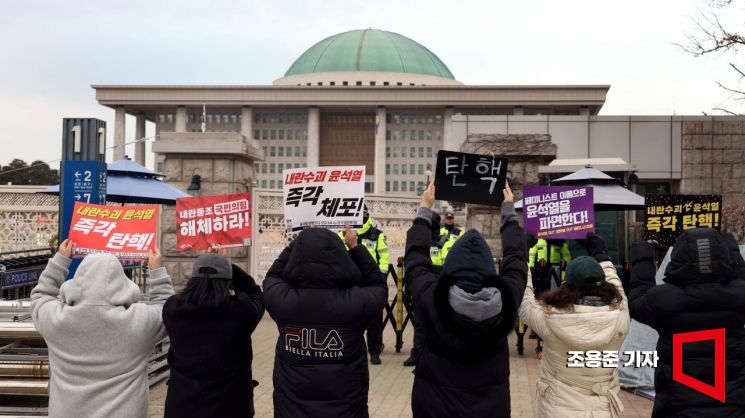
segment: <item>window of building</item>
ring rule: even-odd
[[[389,141],[391,140],[391,132],[390,130],[386,130],[386,140]]]
[[[280,146],[276,148],[278,148],[278,155],[279,157],[283,157],[284,155],[284,147]]]
[[[262,132],[262,138],[263,140],[267,140],[268,138],[268,131],[267,129],[263,129]]]
[[[388,81],[384,81],[386,82],[383,82],[384,87],[385,86],[389,86],[389,82]]]
[[[294,147],[294,155],[295,157],[299,157],[301,152],[300,148],[301,147],[298,146]]]
[[[425,137],[424,132],[424,130],[419,130],[419,140],[422,141],[423,141]]]
[[[440,140],[442,140],[442,132],[440,130],[436,130],[435,133],[435,139],[439,141]]]
[[[276,167],[275,163],[270,163],[270,174],[275,174],[276,172]]]
[[[261,113],[261,123],[266,123],[267,121],[267,114],[265,113]]]
[[[261,119],[261,114],[258,112],[257,111],[254,115],[254,123],[259,123]]]
[[[267,188],[267,180],[261,180],[261,187],[263,188]]]
[[[362,81],[356,81],[356,85],[359,86],[363,85],[362,84]]]
[[[307,130],[303,130],[303,137],[301,137],[305,140],[307,140]]]
[[[401,174],[404,175],[408,174],[407,171],[407,166],[406,164],[402,164],[401,167]]]
[[[396,85],[398,86],[402,86],[403,85],[402,82],[397,82]]]
[[[376,82],[374,81],[370,81],[370,86],[376,86]]]
[[[292,140],[293,138],[293,130],[287,130],[287,138],[288,140]]]
[[[302,150],[302,156],[305,157],[307,156],[307,147],[303,147]]]
[[[386,184],[385,189],[386,187],[386,192],[390,192],[391,190],[390,185],[390,181],[386,181],[385,184]]]
[[[277,123],[277,114],[275,113],[270,113],[269,116],[269,122],[273,124],[276,123]]]
[[[230,120],[230,115],[226,114],[223,114],[223,122],[224,124],[228,124]]]
[[[432,158],[433,154],[432,151],[432,147],[427,147],[427,156],[428,158]]]
[[[194,123],[196,119],[196,115],[193,113],[189,113],[188,116],[188,120],[190,123]]]
[[[401,123],[406,124],[410,123],[409,122],[409,115],[407,114],[402,114],[401,117]]]
[[[302,139],[301,132],[300,130],[295,130],[295,138],[296,140],[300,140]]]
[[[260,130],[256,129],[254,131],[254,138],[255,140],[259,140],[260,138]]]
[[[165,114],[159,114],[159,122],[161,123],[165,123]]]
[[[270,139],[272,140],[276,139],[276,130],[274,129],[273,128],[270,132]]]
[[[277,169],[278,173],[282,173],[284,168],[284,164],[282,163],[278,163],[278,167]]]
[[[298,168],[300,167],[300,163],[295,163],[294,166],[294,168]]]
[[[435,123],[441,123],[442,121],[442,115],[438,114],[436,114],[435,117]]]
[[[348,86],[348,81],[343,81],[342,84],[344,86]]]
[[[266,173],[266,163],[261,163],[259,166],[259,170],[256,172],[262,173]]]
[[[424,148],[419,146],[418,151],[419,158],[424,158]]]
[[[426,137],[427,140],[430,141],[431,141],[433,137],[432,134],[432,130],[427,130]]]
[[[393,157],[395,158],[399,158],[400,156],[400,148],[398,147],[393,147]]]
[[[393,164],[393,173],[394,175],[398,175],[399,173],[399,164]]]
[[[270,180],[270,188],[273,189],[275,188],[275,180]]]
[[[399,131],[397,130],[393,130],[392,133],[392,140],[398,140],[399,138]]]
[[[409,190],[412,192],[414,192],[416,188],[415,187],[415,183],[414,181],[410,181],[409,184]]]
[[[409,173],[413,175],[414,173],[415,175],[415,164],[410,164],[409,167]],[[413,158],[413,155],[412,156]]]
[[[386,157],[389,158],[391,157],[391,147],[386,147]]]
[[[415,147],[410,147],[410,157],[413,158],[415,157]],[[413,174],[413,169],[412,172]]]
[[[402,147],[401,150],[401,156],[402,158],[406,158],[407,156],[407,149],[406,147]]]
[[[400,122],[400,115],[398,114],[394,114],[393,117],[393,123],[395,124],[399,124]]]
[[[386,174],[390,176],[391,170],[390,164],[386,164]]]
[[[281,129],[278,132],[278,139],[282,140],[284,139],[284,135],[285,131]]]
[[[264,156],[266,157],[268,154],[268,150],[266,146],[263,146],[262,148]]]
[[[283,113],[279,113],[278,116],[278,123],[282,124],[286,122],[285,121],[286,115]]]
[[[335,86],[335,82],[333,81],[332,80],[329,84],[331,85],[329,86]]]
[[[211,114],[207,114],[207,123],[213,123],[213,115]],[[220,122],[219,121],[219,120],[215,122],[216,123]]]
[[[374,183],[372,182],[365,182],[365,193],[373,193],[374,189]]]
[[[424,173],[424,165],[422,164],[418,164],[417,172],[419,175],[423,175]]]
[[[173,123],[174,119],[173,114],[170,114],[170,113],[166,115],[166,119],[169,124]]]
[[[416,130],[410,130],[410,137],[409,137],[411,141],[412,141],[416,140]]]
[[[393,181],[393,190],[394,192],[398,192],[398,181]]]
[[[402,192],[406,192],[407,190],[407,183],[404,181],[402,181],[401,184],[401,190]]]
[[[276,148],[275,146],[271,146],[270,149],[270,156],[274,157],[275,155],[276,157]]]

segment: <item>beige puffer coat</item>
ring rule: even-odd
[[[574,312],[547,307],[535,300],[531,277],[527,282],[527,287],[519,311],[520,318],[544,340],[544,346],[537,389],[539,417],[620,417],[624,407],[618,397],[619,390],[618,367],[610,368],[568,367],[569,351],[581,351],[584,359],[586,351],[617,351],[618,363],[625,361],[620,348],[628,332],[630,320],[627,301],[615,268],[611,262],[600,262],[607,281],[616,286],[623,296],[623,302],[617,307],[574,305]]]

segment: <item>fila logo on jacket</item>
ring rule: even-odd
[[[343,342],[338,332],[334,329],[326,330],[319,330],[312,328],[304,328],[285,326],[285,349],[288,353],[300,356],[320,358],[338,358],[343,357],[342,350],[344,346]]]

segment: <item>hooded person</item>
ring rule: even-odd
[[[434,203],[434,185],[430,185],[423,195],[421,206],[407,234],[405,267],[410,289],[426,327],[427,340],[417,362],[412,397],[412,410],[415,417],[510,417],[509,364],[507,337],[514,327],[517,311],[525,286],[527,275],[527,251],[524,231],[518,226],[509,186],[504,190],[505,200],[502,206],[502,225],[501,229],[503,252],[500,274],[497,273],[490,248],[482,236],[475,230],[470,230],[457,240],[445,262],[440,277],[434,274],[429,252],[431,237],[431,208]]]
[[[163,310],[163,319],[170,338],[168,361],[171,372],[165,404],[165,417],[254,417],[252,367],[253,352],[251,335],[264,314],[264,304],[261,290],[250,275],[221,255],[213,253],[199,255],[194,264],[191,277],[184,290],[167,301]]]
[[[92,254],[85,257],[72,279],[66,281],[74,244],[66,239],[40,276],[38,283],[31,293],[31,314],[35,326],[48,346],[50,368],[48,417],[147,417],[149,393],[147,364],[154,345],[167,336],[161,318],[162,305],[173,293],[172,282],[161,262],[161,257],[156,248],[150,255],[149,299],[147,303],[140,302],[141,296],[139,287],[125,276],[121,263],[111,254]]]
[[[659,335],[656,349],[658,361],[655,371],[655,400],[652,417],[745,417],[745,302],[745,265],[733,237],[711,228],[698,228],[685,231],[678,238],[673,248],[670,261],[665,271],[664,284],[657,286],[655,280],[654,247],[646,242],[635,243],[632,249],[631,289],[629,296],[631,317],[655,329]],[[724,328],[724,401],[714,399],[673,379],[673,339],[675,334],[718,329]],[[714,351],[710,340],[682,344],[682,355],[679,360],[684,374],[709,385],[715,382]]]
[[[539,417],[563,417],[586,416],[619,418],[623,410],[619,395],[620,388],[617,367],[569,367],[572,352],[601,351],[618,351],[627,335],[630,321],[627,302],[615,267],[609,258],[605,244],[599,236],[591,233],[583,243],[591,256],[581,256],[571,261],[566,268],[566,281],[562,286],[535,298],[532,280],[529,280],[519,311],[521,319],[542,337],[544,350],[537,387]]]
[[[273,394],[275,417],[368,417],[367,407],[369,379],[366,349],[363,333],[375,315],[379,315],[386,301],[387,287],[379,268],[366,248],[357,244],[357,234],[347,226],[344,243],[330,230],[319,228],[305,229],[280,255],[270,268],[263,283],[266,308],[279,329],[273,375],[274,390]]]

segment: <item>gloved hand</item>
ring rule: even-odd
[[[654,246],[651,242],[645,241],[640,241],[633,244],[631,249],[630,260],[632,265],[638,262],[643,261],[649,261],[654,262],[654,257],[655,251]]]
[[[526,242],[528,250],[533,247],[537,244],[538,240],[537,236],[534,233],[530,232],[526,232]]]
[[[246,272],[235,264],[231,264],[232,270],[233,287],[236,292],[251,293],[255,292],[260,290],[259,286],[256,284],[254,279]]]
[[[610,258],[608,254],[607,248],[604,242],[601,237],[593,232],[589,232],[586,239],[578,240],[578,243],[587,250],[589,256],[593,257],[599,262],[610,261]]]

